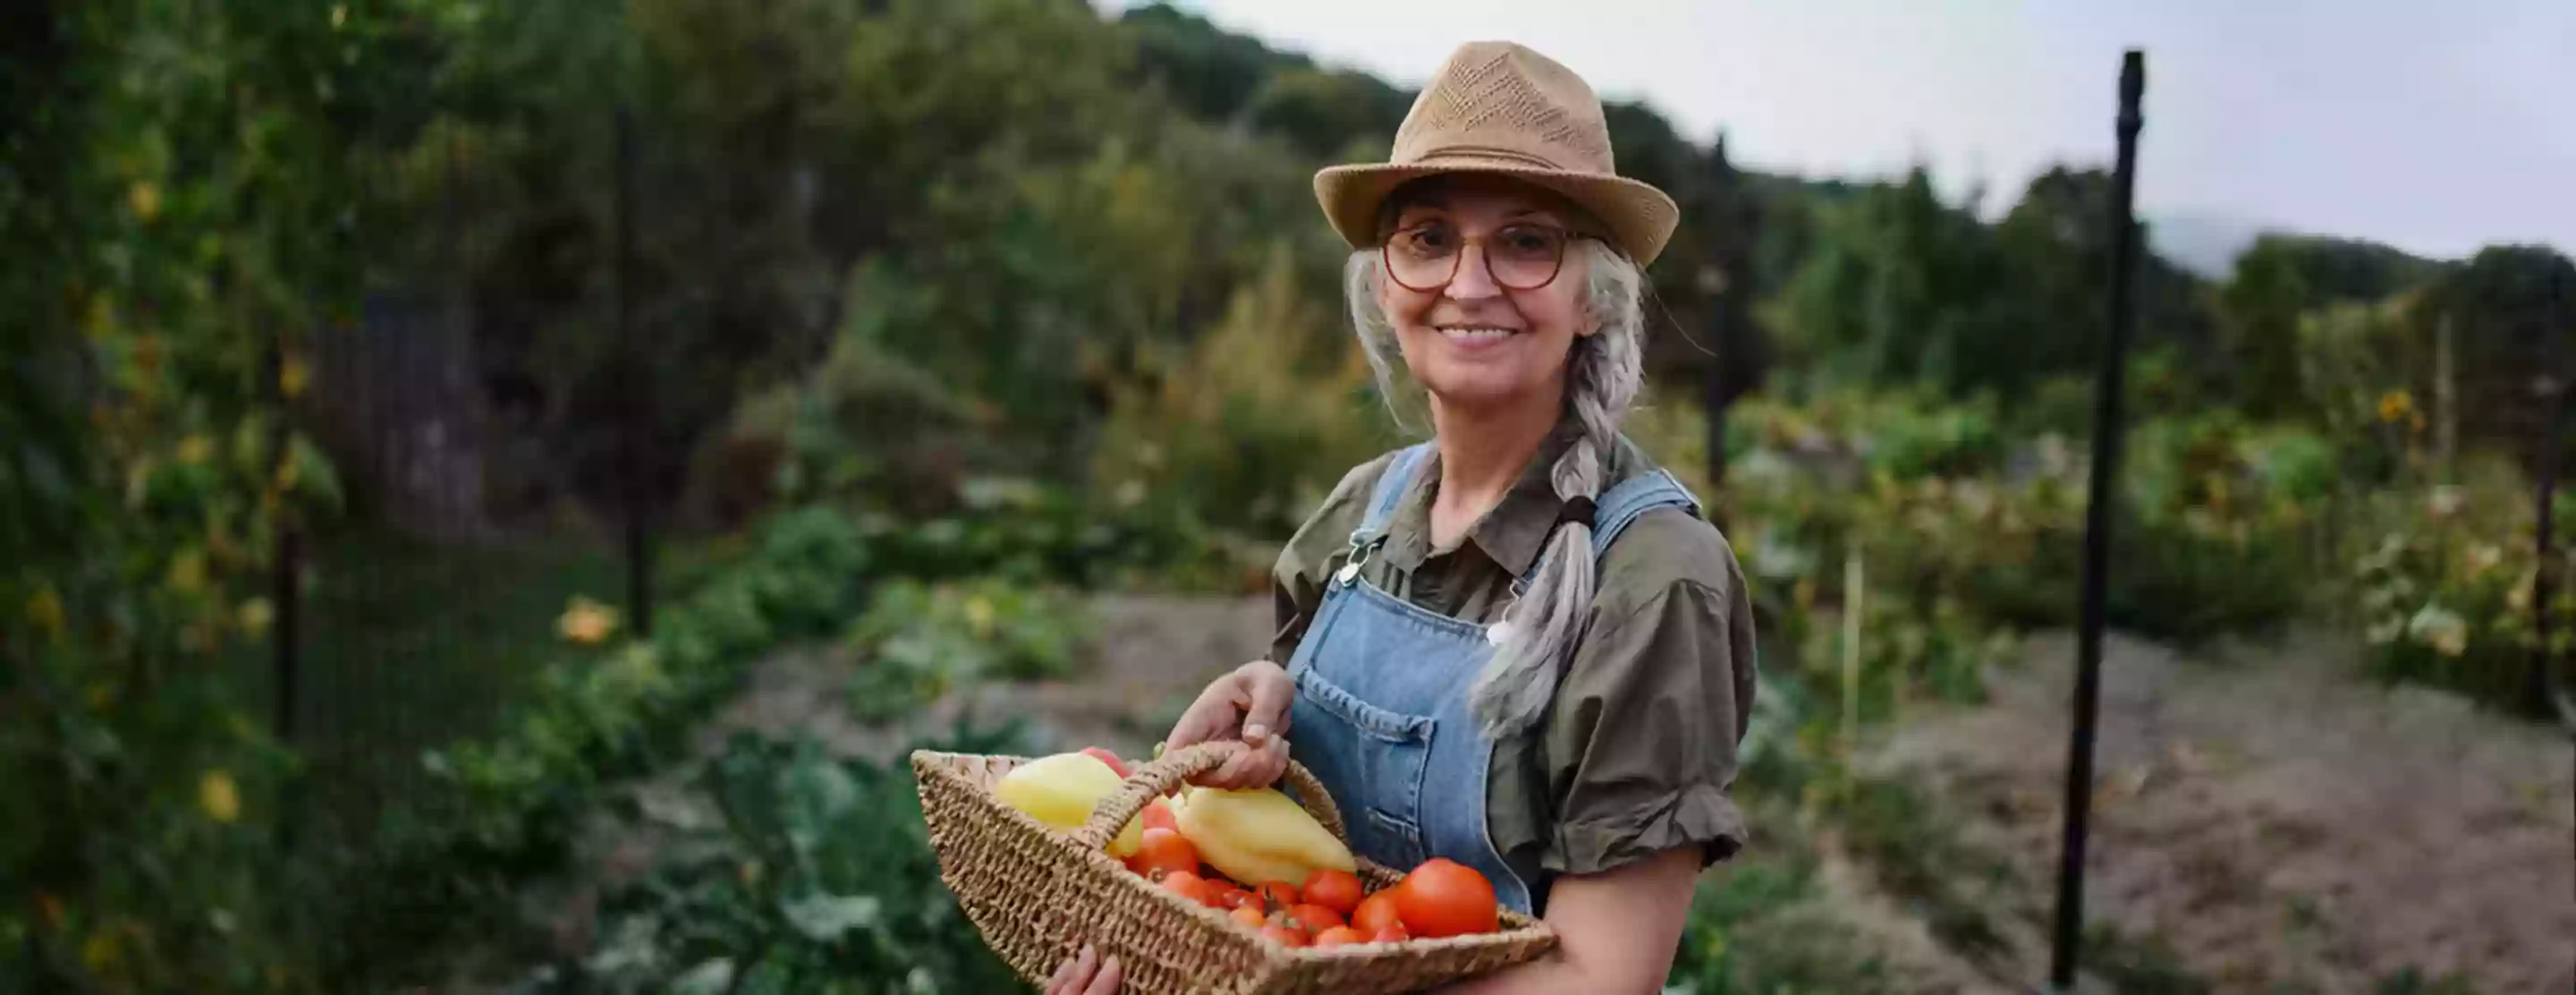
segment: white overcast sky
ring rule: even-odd
[[[1459,41],[1482,38],[1516,39],[1569,65],[1610,99],[1643,99],[1703,145],[1723,129],[1740,164],[1815,175],[1881,176],[1921,159],[1954,201],[1985,178],[1989,214],[2006,207],[2028,177],[2052,161],[2111,163],[2119,54],[2133,45],[2146,51],[2147,85],[2137,195],[2142,216],[2191,216],[2373,239],[2420,253],[2456,258],[2494,241],[2543,242],[2576,253],[2576,0],[1700,0],[1182,0],[1214,23],[1314,57],[1416,87]]]

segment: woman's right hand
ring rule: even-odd
[[[1265,788],[1284,774],[1290,752],[1285,738],[1295,687],[1283,668],[1273,661],[1256,659],[1214,680],[1182,715],[1165,739],[1165,750],[1175,750],[1201,742],[1237,738],[1251,748],[1231,758],[1215,770],[1190,778],[1191,783],[1223,789]]]
[[[1085,945],[1076,956],[1061,963],[1044,988],[1044,995],[1117,995],[1123,980],[1122,967],[1116,957],[1100,958],[1093,947]]]

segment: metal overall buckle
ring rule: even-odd
[[[1358,579],[1360,570],[1373,550],[1384,541],[1383,535],[1371,538],[1363,531],[1354,531],[1351,541],[1351,558],[1333,574],[1335,587],[1347,587]]]

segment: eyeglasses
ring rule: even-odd
[[[1550,284],[1560,272],[1566,246],[1572,239],[1597,237],[1544,224],[1515,223],[1482,237],[1465,236],[1447,222],[1433,221],[1398,230],[1380,247],[1386,273],[1399,285],[1419,293],[1444,289],[1454,278],[1468,245],[1480,246],[1488,275],[1498,285],[1515,290],[1534,290]]]

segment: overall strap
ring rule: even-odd
[[[1597,501],[1591,541],[1596,559],[1604,555],[1621,532],[1647,512],[1664,507],[1683,507],[1695,516],[1702,513],[1701,503],[1668,471],[1658,468],[1654,472],[1637,475],[1614,486]]]
[[[1646,513],[1664,507],[1682,507],[1695,516],[1703,514],[1703,507],[1696,497],[1666,470],[1658,468],[1652,472],[1637,475],[1615,485],[1596,500],[1592,523],[1591,546],[1597,564],[1621,533]],[[1514,581],[1512,591],[1514,598],[1524,594],[1548,559],[1543,552],[1533,563],[1529,571]]]
[[[1432,443],[1426,441],[1398,450],[1375,486],[1371,501],[1362,522],[1351,538],[1355,545],[1381,537],[1416,470],[1431,450]]]

